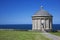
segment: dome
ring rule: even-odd
[[[43,10],[42,6],[41,9],[34,14],[33,16],[53,16],[50,14],[45,10]]]

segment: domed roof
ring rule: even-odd
[[[43,7],[41,7],[41,9],[34,14],[33,16],[53,16],[47,12],[47,11],[43,9]]]

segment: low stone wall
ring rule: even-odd
[[[56,30],[59,32],[60,32],[60,30]]]
[[[0,29],[1,30],[9,30],[20,31],[29,31],[27,30],[16,29]]]

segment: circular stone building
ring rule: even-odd
[[[51,31],[52,29],[52,15],[48,13],[48,12],[44,10],[42,6],[41,6],[40,10],[35,13],[32,17],[32,30],[33,30],[44,31],[42,30]]]

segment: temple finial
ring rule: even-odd
[[[43,6],[41,6],[40,8],[42,11],[43,7]]]

